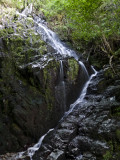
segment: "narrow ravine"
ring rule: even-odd
[[[75,25],[73,20],[72,32],[67,27],[66,24],[59,23],[58,17],[48,24],[45,19],[44,15],[40,12],[41,6],[38,12],[35,7],[38,4],[30,4],[20,13],[14,8],[8,4],[7,0],[6,3],[0,2],[1,9],[0,36],[0,107],[0,160],[120,160],[120,76],[119,53],[119,42],[113,33],[108,36],[104,25],[103,29],[98,32],[102,25],[93,30],[95,23],[91,29],[92,33],[85,29],[85,36],[82,29],[81,31],[78,24],[78,29],[74,30]],[[101,21],[104,17],[101,16],[103,12],[99,11],[101,7],[94,13],[100,15]],[[113,7],[111,2],[109,7],[107,1],[105,11]],[[73,51],[72,47],[67,47],[71,44],[77,51]],[[83,6],[87,7],[87,1]],[[87,16],[88,12],[86,9],[85,13]],[[89,19],[86,24],[89,26]],[[78,53],[79,49],[83,54]],[[70,18],[62,17],[66,20]],[[77,35],[73,38],[72,34]],[[11,1],[13,5],[16,2]],[[65,13],[60,11],[62,15]],[[68,42],[68,45],[63,42]],[[75,34],[79,31],[78,35]],[[75,1],[73,5],[77,3]],[[105,24],[107,23],[105,18]],[[61,28],[65,26],[66,28]]]
[[[48,43],[50,46],[54,48],[57,53],[58,54],[62,55],[65,59],[66,56],[74,57],[78,62],[81,67],[83,74],[86,80],[86,82],[84,82],[83,88],[78,98],[74,103],[70,105],[70,108],[67,112],[66,109],[65,87],[64,76],[63,63],[61,59],[60,62],[60,81],[63,92],[63,97],[64,97],[62,105],[64,105],[64,110],[65,114],[64,115],[61,119],[59,123],[63,121],[73,110],[76,106],[77,105],[83,102],[87,91],[88,86],[90,83],[93,77],[97,75],[97,71],[91,66],[93,73],[94,74],[90,75],[89,74],[87,70],[87,69],[82,61],[78,61],[78,57],[76,53],[72,50],[64,46],[60,40],[59,39],[57,35],[47,27],[39,17],[34,15],[34,20],[36,27],[37,32],[43,37],[44,41]],[[40,149],[41,146],[44,139],[50,132],[54,130],[55,129],[51,129],[39,139],[38,143],[37,143],[32,147],[28,148],[27,151],[21,152],[16,155],[13,159],[22,159],[28,156],[32,160],[32,157],[38,149]],[[25,14],[29,14],[32,13],[32,3],[29,8],[27,7],[22,13],[22,14],[19,13],[20,16],[23,16],[24,19],[27,15]]]
[[[70,105],[70,109],[66,112],[65,113],[63,117],[61,119],[59,123],[61,123],[64,119],[65,118],[71,113],[76,106],[76,105],[80,105],[84,100],[84,98],[86,95],[87,90],[88,86],[91,82],[92,78],[96,76],[97,75],[97,71],[92,67],[94,71],[94,75],[93,73],[85,84],[81,93],[79,97],[74,103]],[[22,159],[28,156],[29,158],[30,156],[30,160],[32,160],[32,156],[34,155],[37,150],[39,150],[45,137],[52,131],[55,129],[51,129],[39,139],[38,143],[37,143],[32,147],[28,148],[28,150],[23,152],[18,153],[15,157],[12,158],[15,159]],[[86,68],[85,71],[86,73]]]

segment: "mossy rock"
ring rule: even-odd
[[[8,27],[10,28],[2,29],[0,31],[0,37],[5,37],[9,35],[9,34],[13,34],[14,32],[14,31],[12,27]]]
[[[16,65],[21,65],[27,63],[29,63],[31,61],[31,57],[34,57],[36,55],[41,55],[41,56],[47,53],[47,48],[46,43],[41,40],[41,37],[37,34],[31,30],[31,37],[27,36],[26,38],[20,34],[12,34],[11,36],[7,36],[9,35],[7,31],[5,30],[3,30],[3,36],[4,34],[6,35],[3,39],[3,45],[6,47],[2,48],[3,52],[4,52],[10,56],[11,60],[15,61]],[[35,40],[39,39],[38,40],[38,41]],[[38,48],[37,50],[35,49]],[[29,36],[29,33],[28,34]]]
[[[112,160],[111,157],[112,159],[112,155],[111,151],[107,151],[103,156],[103,160]]]
[[[54,61],[50,61],[47,66],[43,69],[44,84],[45,94],[45,98],[48,106],[48,110],[52,111],[50,110],[52,110],[55,103],[55,95],[54,90],[55,92],[55,87],[57,80],[58,75],[60,66],[60,63],[58,61],[52,60]]]
[[[77,61],[75,59],[71,58],[72,59],[68,59],[68,69],[67,73],[68,81],[72,81],[70,82],[75,83],[76,80],[78,75],[79,69],[79,65]]]

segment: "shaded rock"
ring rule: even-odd
[[[65,160],[74,160],[72,159],[81,160],[96,160],[107,159],[105,158],[116,160],[114,159],[119,159],[119,149],[120,143],[119,139],[120,131],[120,127],[119,109],[120,103],[114,98],[112,98],[115,92],[115,90],[117,91],[116,85],[119,87],[119,83],[114,86],[107,86],[103,89],[102,90],[102,95],[101,92],[97,92],[97,90],[99,83],[103,77],[103,74],[99,74],[99,75],[95,77],[93,83],[91,83],[88,89],[88,93],[87,94],[84,102],[80,104],[77,104],[72,113],[71,113],[66,117],[60,123],[56,129],[56,132],[53,133],[53,137],[47,141],[43,145],[43,146],[47,144],[51,145],[51,149],[52,148],[50,152],[53,153],[53,149],[54,150],[58,149],[63,151],[65,156]],[[38,150],[38,151],[33,157],[34,160],[37,160],[39,157],[43,160],[46,158],[43,155],[46,149],[42,150],[41,151],[42,148]],[[74,129],[75,131],[73,135],[72,137],[71,134]],[[96,91],[94,90],[96,87]],[[90,90],[90,95],[89,93]]]
[[[3,153],[24,150],[32,144],[36,142],[49,128],[55,127],[60,119],[64,113],[69,108],[69,104],[73,102],[78,96],[82,86],[86,80],[85,78],[81,79],[81,84],[79,87],[79,80],[82,75],[82,70],[77,61],[73,58],[67,57],[63,59],[63,57],[56,54],[54,49],[48,45],[43,41],[41,36],[35,31],[36,27],[35,26],[32,17],[27,17],[17,15],[15,23],[8,23],[8,28],[3,28],[0,32],[2,39],[0,42],[1,46],[0,51],[0,59],[3,58],[0,62],[0,109],[1,113],[0,124],[0,153]],[[63,80],[65,83],[65,94],[63,94],[63,87],[61,90],[60,68],[60,64],[59,59],[63,60],[63,69],[64,75]],[[66,131],[66,135],[74,135],[75,130],[71,130],[70,134]],[[73,96],[69,101],[69,97],[72,93]],[[61,133],[62,137],[64,135]],[[28,13],[26,10],[26,14]]]
[[[64,152],[60,150],[56,149],[58,150],[54,150],[47,158],[47,160],[64,160],[65,156],[64,158]]]

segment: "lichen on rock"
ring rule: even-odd
[[[69,69],[67,73],[68,79],[69,80],[73,82],[74,84],[75,82],[75,81],[77,78],[79,70],[79,66],[78,62],[74,59],[68,59],[68,65]]]

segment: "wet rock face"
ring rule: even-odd
[[[99,72],[97,76],[93,80],[91,84],[89,85],[87,94],[83,103],[77,105],[73,111],[73,112],[68,115],[61,123],[59,123],[56,129],[51,137],[45,141],[39,150],[35,154],[33,157],[34,160],[39,160],[37,159],[44,160],[48,159],[51,160],[59,160],[59,153],[62,153],[63,157],[63,160],[102,160],[100,159],[107,160],[113,160],[120,159],[120,153],[119,149],[120,145],[120,119],[119,115],[120,109],[120,102],[118,96],[118,88],[120,94],[120,87],[118,81],[118,79],[114,79],[112,86],[110,84],[105,86],[103,90],[100,89],[99,85],[101,86],[100,81],[106,80],[106,76],[102,73],[104,72]],[[51,159],[50,155],[54,155]],[[49,154],[44,154],[47,152]],[[57,152],[58,149],[58,154]]]
[[[82,70],[79,65],[77,61],[72,58],[68,57],[64,59],[60,56],[54,56],[52,52],[55,52],[55,50],[50,48],[41,38],[35,31],[33,22],[29,16],[28,19],[18,19],[15,23],[9,24],[7,28],[0,31],[1,36],[0,43],[1,44],[0,53],[0,107],[0,154],[16,151],[24,150],[33,143],[37,141],[41,135],[42,135],[50,128],[54,127],[68,108],[70,103],[74,102],[74,101],[78,96],[82,85],[79,87],[79,80],[82,76]],[[64,76],[61,82],[60,75],[60,63],[59,59],[62,59],[63,63],[63,68]],[[57,150],[55,155],[54,153],[49,157],[53,157],[57,154],[60,160],[63,156],[62,151]],[[73,98],[68,99],[72,92],[74,92]],[[85,81],[85,78],[80,82]],[[63,87],[65,92],[63,94]],[[62,81],[64,81],[64,87]]]
[[[74,61],[73,57],[72,59],[69,59],[67,64],[66,67],[65,74],[66,90],[67,95],[66,96],[66,102],[69,109],[70,104],[72,104],[79,96],[82,89],[84,85],[87,80],[86,77],[85,78],[81,65],[80,68],[77,61]]]

